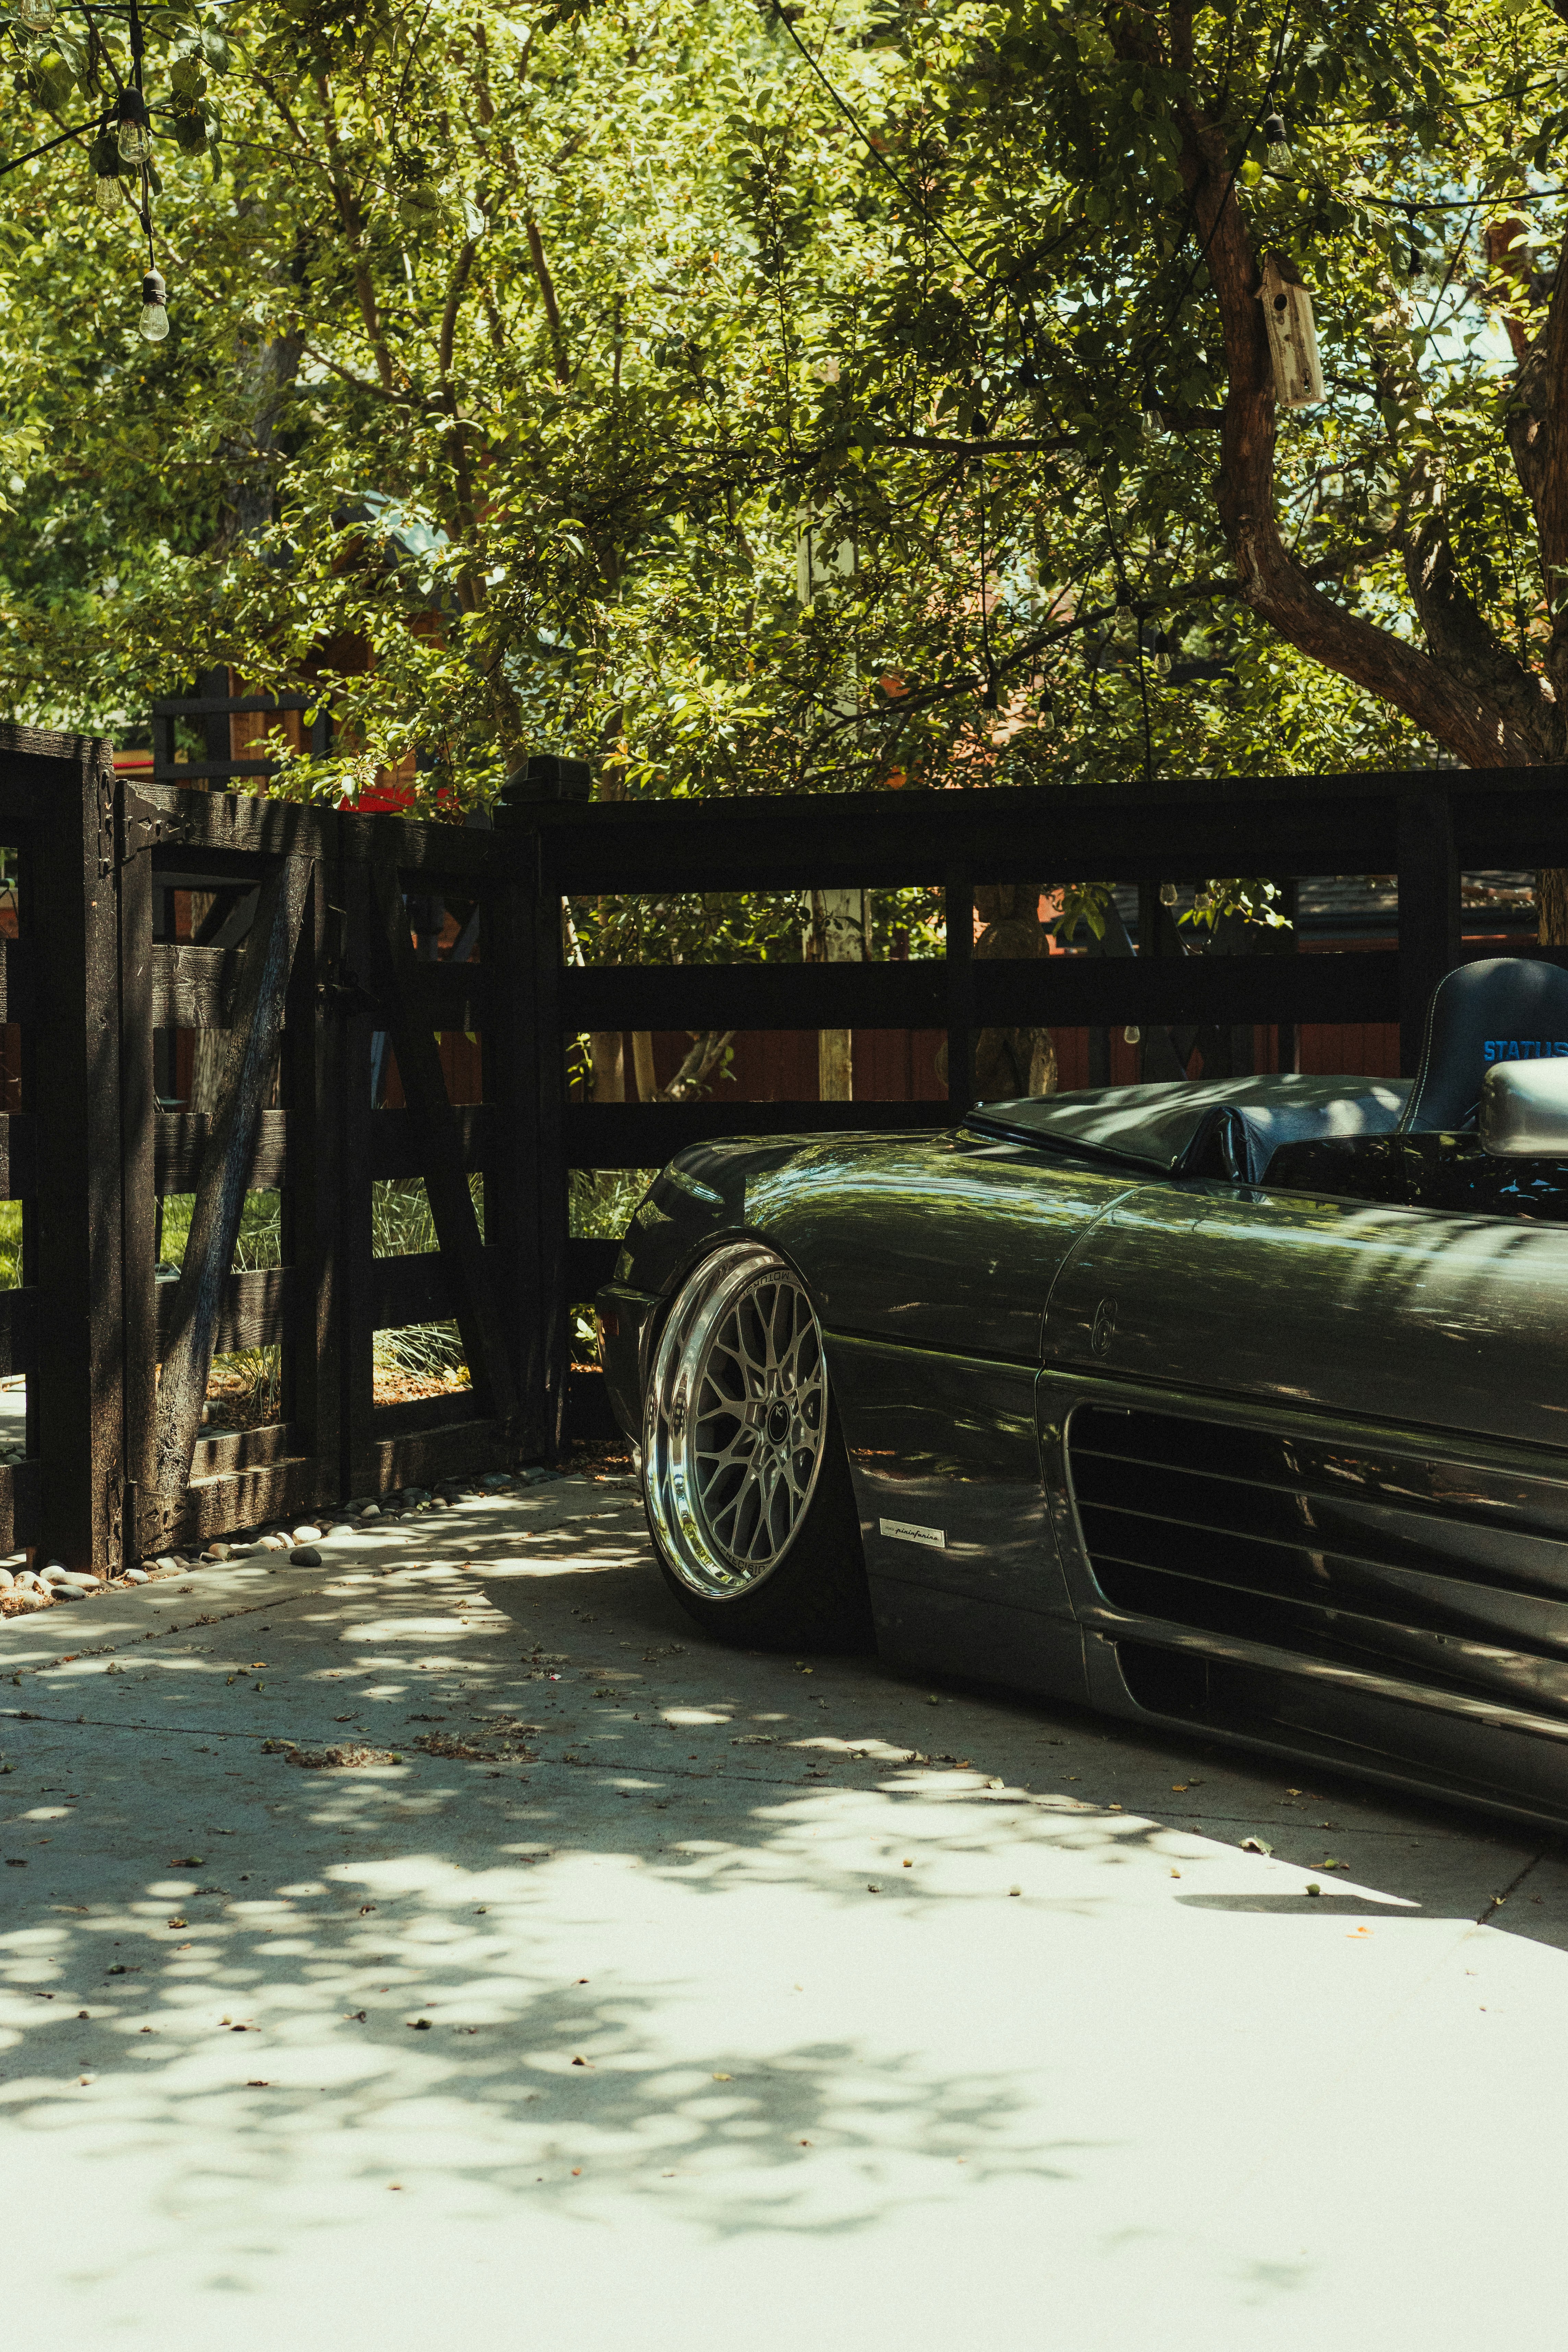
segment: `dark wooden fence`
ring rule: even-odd
[[[570,793],[510,805],[504,821],[531,838],[541,898],[941,884],[946,907],[946,959],[877,963],[543,968],[535,1017],[543,1034],[637,1029],[942,1028],[947,1033],[947,1100],[934,1103],[782,1101],[545,1106],[537,1161],[546,1296],[588,1298],[614,1263],[614,1243],[563,1240],[570,1169],[647,1168],[704,1137],[948,1125],[973,1102],[974,1037],[986,1025],[1182,1028],[1398,1023],[1404,1069],[1415,1070],[1427,998],[1437,979],[1462,957],[1459,883],[1463,872],[1568,863],[1568,772],[1420,772],[1092,787],[595,804]],[[1350,954],[1184,953],[1159,906],[1161,883],[1242,875],[1277,878],[1394,872],[1398,879],[1398,948]],[[1046,887],[1092,877],[1140,886],[1140,953],[976,961],[972,951],[975,886],[1026,877]]]
[[[13,729],[0,732],[0,845],[14,856],[19,932],[0,943],[8,1110],[0,1121],[0,1196],[21,1203],[21,1282],[0,1291],[0,1378],[26,1375],[26,1460],[0,1466],[0,1544],[111,1571],[141,1553],[374,1491],[552,1454],[568,1406],[567,1309],[605,1278],[616,1243],[568,1239],[569,1171],[652,1166],[700,1136],[945,1124],[972,1100],[974,1034],[984,1024],[1297,1024],[1398,1018],[1412,1062],[1428,990],[1459,955],[1459,871],[1568,861],[1568,795],[1558,772],[1369,776],[1097,791],[904,794],[589,806],[585,769],[538,760],[490,832],[115,778],[107,744]],[[1078,958],[991,963],[973,958],[974,887],[1006,878],[1135,880],[1147,896],[1146,949],[1170,945],[1155,918],[1160,881],[1220,875],[1393,872],[1401,884],[1397,952]],[[562,953],[563,896],[932,884],[946,896],[946,960],[883,964],[567,968]],[[565,1083],[567,1041],[589,1029],[945,1028],[950,1087],[946,1103],[572,1104]],[[409,1404],[376,1402],[374,1334],[444,1318],[457,1321],[472,1386]],[[213,1353],[277,1345],[280,1402],[265,1425],[205,1433],[201,1414]],[[372,1186],[422,1178],[439,1247],[415,1256],[374,1254]],[[171,1108],[157,1086],[177,1029],[222,1033],[210,1108]],[[281,1265],[233,1272],[235,1235],[247,1190],[281,1195]],[[458,1028],[481,1037],[482,1101],[450,1101],[437,1038]],[[458,917],[468,960],[426,961],[410,938],[435,903]],[[159,1201],[195,1196],[182,1269],[159,1273]],[[379,1109],[371,1076],[374,1037],[389,1038],[405,1107]],[[196,936],[176,940],[170,912],[184,892],[204,894]]]

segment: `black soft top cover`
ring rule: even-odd
[[[1260,1182],[1275,1150],[1287,1142],[1388,1134],[1396,1127],[1410,1089],[1410,1081],[1358,1077],[1280,1075],[1103,1087],[978,1106],[964,1121],[968,1129],[1127,1167],[1130,1171],[1163,1177],[1206,1176]]]

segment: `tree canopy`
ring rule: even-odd
[[[168,340],[137,333],[145,239],[130,180],[113,215],[94,198],[104,154],[90,126],[0,183],[0,593],[11,712],[78,723],[136,711],[202,662],[228,661],[257,686],[314,681],[339,724],[334,760],[298,765],[286,789],[338,794],[417,744],[429,787],[482,799],[529,748],[587,755],[605,791],[673,793],[1334,768],[1451,757],[1479,765],[1561,759],[1568,679],[1568,299],[1558,270],[1568,27],[1538,0],[1177,4],[700,0],[395,8],[384,0],[205,0],[146,12],[146,80],[155,136],[154,252],[168,282]],[[122,14],[98,9],[33,35],[13,23],[12,156],[100,115],[127,64]],[[1258,292],[1266,257],[1314,306],[1326,397],[1280,407]]]

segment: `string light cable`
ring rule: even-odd
[[[0,178],[69,142],[91,137],[89,158],[94,169],[93,197],[106,213],[118,210],[120,184],[129,171],[139,187],[140,202],[132,199],[146,245],[146,268],[142,277],[140,332],[150,344],[165,341],[170,331],[166,283],[158,268],[153,225],[153,111],[146,98],[143,29],[139,0],[128,0],[124,7],[103,4],[105,0],[63,0],[64,8],[88,23],[92,58],[106,67],[117,88],[113,101],[100,111],[33,148],[0,163]],[[16,0],[16,30],[37,36],[47,32],[62,11],[55,0]],[[125,79],[95,24],[100,16],[124,20],[131,51],[130,79]]]

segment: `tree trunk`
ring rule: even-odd
[[[810,892],[811,920],[804,942],[804,960],[809,962],[861,961],[866,958],[866,901],[864,890],[833,889]],[[818,1032],[818,1076],[820,1102],[853,1100],[852,1033],[848,1028],[824,1029]]]
[[[1048,1096],[1058,1091],[1058,1071],[1052,1034],[1044,1027],[984,1028],[978,1036],[975,1058],[975,1083],[977,1098],[997,1100],[1027,1096]],[[976,960],[1036,960],[1048,953],[1048,932],[1038,918],[1042,887],[1037,882],[976,886],[975,905],[984,927],[973,948]]]
[[[624,1034],[619,1032],[608,1033],[590,1033],[590,1051],[592,1068],[592,1100],[596,1103],[621,1103],[625,1102]]]
[[[1537,881],[1538,940],[1542,944],[1559,947],[1568,946],[1568,868],[1549,868],[1539,871]]]
[[[637,1099],[645,1103],[650,1103],[658,1098],[658,1086],[651,1032],[633,1032],[632,1036],[633,1066]]]

